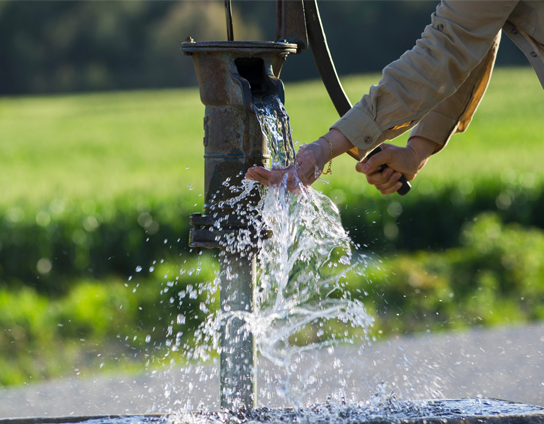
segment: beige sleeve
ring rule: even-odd
[[[494,0],[472,1],[443,0],[432,16],[432,22],[425,30],[413,49],[407,52],[384,69],[382,78],[377,86],[372,86],[369,92],[346,114],[332,126],[346,136],[354,146],[358,148],[360,157],[364,156],[365,152],[385,141],[395,138],[413,127],[442,102],[460,89],[478,66],[494,47],[497,41],[497,35],[519,0]],[[449,131],[453,128],[454,124],[450,124]],[[452,102],[458,98],[453,96]],[[457,126],[457,131],[463,127]],[[438,124],[437,120],[433,128]]]
[[[435,153],[441,150],[447,143],[453,134],[464,132],[468,127],[486,91],[493,69],[501,37],[501,32],[499,32],[496,37],[490,49],[478,66],[471,72],[469,76],[457,91],[440,103],[423,118],[411,132],[410,138],[417,136],[426,138],[436,143],[441,146],[435,152]]]

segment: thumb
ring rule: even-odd
[[[356,165],[356,170],[364,174],[368,175],[372,174],[381,170],[382,166],[392,161],[393,157],[392,150],[387,149],[390,146],[383,146],[381,151],[375,154],[371,157],[364,160]]]

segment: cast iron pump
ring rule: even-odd
[[[251,166],[268,166],[270,158],[266,143],[253,108],[254,100],[269,94],[276,94],[284,102],[284,87],[279,77],[284,62],[289,55],[299,53],[310,46],[318,69],[332,101],[341,116],[352,107],[339,80],[331,58],[321,23],[316,0],[276,0],[276,41],[234,41],[230,0],[225,0],[228,41],[212,41],[194,42],[191,38],[182,44],[182,52],[192,56],[199,84],[202,103],[206,106],[204,119],[205,173],[205,199],[204,214],[192,214],[191,247],[220,248],[221,276],[220,301],[222,310],[251,312],[253,308],[253,290],[256,280],[256,267],[255,252],[233,252],[225,248],[225,239],[242,231],[252,233],[247,217],[241,216],[228,206],[228,200],[235,195],[222,184],[228,179],[231,185],[240,185],[244,175]],[[251,334],[243,331],[243,321],[233,317],[222,329],[220,369],[221,407],[230,409],[248,408],[256,405],[256,387],[254,342]],[[358,160],[358,152],[355,148],[350,154]],[[227,268],[233,278],[225,278]],[[245,201],[251,203],[259,200],[250,198]]]

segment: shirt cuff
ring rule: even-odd
[[[341,132],[353,145],[361,150],[366,150],[382,140],[383,134],[376,122],[362,109],[356,105],[331,127]]]
[[[435,152],[435,153],[441,150],[446,145],[458,126],[458,120],[437,112],[431,111],[419,122],[411,132],[409,139],[416,136],[428,139],[436,143],[440,146]]]

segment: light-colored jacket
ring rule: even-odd
[[[361,159],[378,144],[396,137],[415,126],[410,135],[425,137],[444,147],[453,134],[465,131],[485,92],[493,69],[502,29],[526,55],[544,87],[544,1],[477,0],[442,0],[432,17],[432,21],[414,47],[384,69],[381,81],[332,127],[340,131],[356,146]]]

